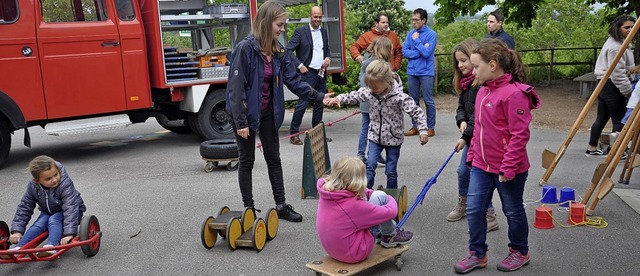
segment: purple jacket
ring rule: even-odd
[[[324,189],[325,179],[320,178],[317,183],[317,188],[319,196],[316,225],[319,240],[322,246],[331,257],[339,261],[347,263],[356,263],[365,260],[373,250],[375,243],[374,238],[368,228],[390,220],[397,216],[397,204],[393,197],[389,196],[387,205],[379,206],[372,204],[350,191],[342,190],[329,192]],[[367,189],[366,194],[370,196],[373,190]]]
[[[48,214],[52,214],[63,211],[63,236],[70,235],[76,235],[81,212],[87,211],[79,192],[75,189],[72,181],[63,165],[57,161],[56,163],[61,177],[59,185],[55,188],[51,189],[44,188],[32,179],[28,184],[27,189],[18,206],[11,227],[11,233],[18,232],[24,234],[28,223],[34,211],[36,204],[38,205],[40,211]]]
[[[496,79],[488,82],[478,92],[475,104],[475,122],[473,135],[467,157],[467,162],[476,167],[490,173],[500,174],[509,179],[513,179],[515,175],[526,171],[530,168],[526,147],[530,134],[529,125],[532,119],[531,110],[540,107],[540,100],[533,87],[528,85],[512,81],[512,75],[507,73]]]

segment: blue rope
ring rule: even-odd
[[[452,153],[448,157],[444,163],[439,169],[434,176],[431,177],[425,184],[423,188],[412,205],[403,216],[399,223],[395,226],[398,228],[402,228],[402,227],[419,203],[421,206],[427,192],[431,187],[431,186],[437,182],[437,178],[448,163],[452,157],[456,152],[457,152],[455,148]]]

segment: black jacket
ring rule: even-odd
[[[456,113],[456,122],[458,129],[463,121],[467,123],[467,127],[463,133],[461,139],[464,139],[469,146],[471,139],[473,136],[474,121],[475,105],[475,101],[476,97],[479,87],[469,87],[461,93],[459,97],[459,101]]]
[[[313,53],[313,40],[309,24],[298,28],[295,31],[286,47],[287,50],[291,52],[295,51],[295,57],[292,53],[292,61],[297,69],[302,63],[308,68],[311,61]],[[323,42],[323,60],[328,57],[330,57],[330,53],[328,39],[328,35],[326,29],[320,27],[320,30]]]

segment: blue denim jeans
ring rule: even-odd
[[[467,197],[469,186],[471,169],[467,166],[466,161],[467,163],[467,157],[469,146],[466,144],[462,152],[459,166],[457,170],[458,178],[458,190],[459,196]],[[488,208],[494,208],[490,199],[489,203]]]
[[[368,140],[367,136],[370,122],[369,113],[367,113],[361,112],[362,119],[361,130],[360,137],[359,135],[358,150],[357,154],[359,158],[360,157],[364,158],[365,157],[365,153],[367,146]]]
[[[367,187],[373,189],[377,165],[377,161],[383,149],[386,151],[386,163],[385,172],[387,179],[387,184],[386,189],[397,189],[398,176],[397,169],[397,164],[400,154],[400,146],[383,146],[373,142],[374,141],[369,141],[369,146],[367,160],[367,178],[368,182]]]
[[[527,218],[523,202],[523,198],[524,186],[528,176],[528,172],[517,174],[513,180],[503,183],[499,182],[499,175],[486,172],[474,166],[471,170],[469,190],[467,196],[467,215],[469,227],[469,251],[475,251],[475,255],[480,257],[485,255],[488,248],[486,241],[487,228],[486,215],[486,211],[492,197],[494,190],[497,190],[502,202],[502,209],[507,219],[508,227],[508,234],[509,242],[508,246],[519,251],[523,254],[528,254],[528,236],[529,230]]]
[[[31,241],[44,232],[48,230],[49,231],[47,244],[54,245],[59,245],[62,237],[63,227],[63,212],[61,211],[50,215],[42,211],[39,216],[33,224],[24,234],[18,243],[17,246],[21,247]]]
[[[369,228],[370,232],[376,237],[380,234],[384,236],[390,236],[394,235],[396,222],[392,219],[379,225],[373,226]],[[388,197],[386,193],[378,190],[373,192],[368,200],[369,203],[380,206],[386,205],[388,202]]]
[[[416,76],[408,75],[408,83],[409,95],[413,98],[416,105],[420,106],[419,97],[420,99],[420,91],[422,91],[422,95],[426,106],[427,124],[428,129],[434,129],[436,124],[436,110],[433,93],[434,76]],[[416,123],[412,118],[412,127],[416,128]]]

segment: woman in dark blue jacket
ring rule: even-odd
[[[254,208],[252,190],[252,170],[255,159],[255,136],[259,135],[261,142],[279,218],[294,222],[301,222],[303,217],[292,209],[291,205],[286,204],[282,168],[280,157],[278,131],[284,120],[284,84],[300,98],[321,104],[325,94],[317,92],[301,80],[291,60],[291,56],[278,41],[278,37],[285,29],[286,11],[280,4],[267,0],[258,10],[252,29],[252,33],[236,45],[231,56],[230,72],[227,87],[227,110],[231,116],[239,152],[239,165],[238,178],[244,206]]]
[[[35,158],[29,163],[29,170],[34,178],[28,184],[27,189],[18,206],[12,224],[10,242],[17,245],[12,249],[18,249],[48,229],[49,234],[46,246],[52,246],[69,243],[76,234],[80,220],[86,208],[80,194],[75,188],[72,181],[63,165],[50,157],[42,155]],[[27,225],[31,218],[37,204],[41,213],[30,228],[26,230]],[[39,255],[44,256],[55,252],[40,252]]]

